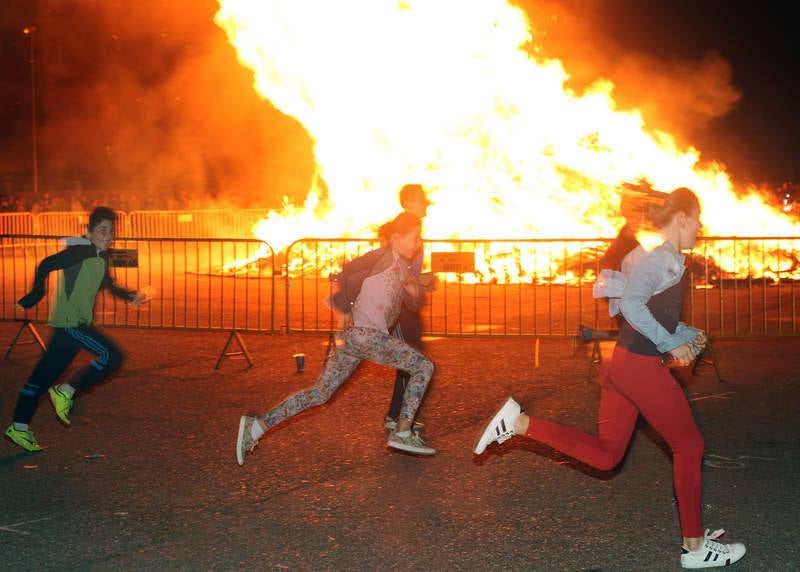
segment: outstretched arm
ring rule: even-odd
[[[116,284],[106,266],[106,272],[102,283],[101,288],[107,288],[112,295],[113,296],[127,301],[136,303],[140,302],[139,297],[135,292],[123,288]]]
[[[18,305],[24,309],[28,309],[34,306],[44,297],[46,290],[46,280],[49,273],[55,270],[63,269],[78,263],[84,256],[75,249],[66,249],[43,259],[39,264],[35,273],[33,286],[29,292],[18,301]]]

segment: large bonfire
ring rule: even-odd
[[[565,87],[569,75],[560,61],[535,57],[530,24],[524,12],[505,0],[466,2],[459,0],[221,0],[216,22],[224,29],[242,64],[253,70],[255,90],[278,109],[300,122],[312,137],[318,174],[304,204],[271,213],[254,231],[278,250],[304,236],[372,236],[375,225],[397,213],[397,189],[406,182],[419,182],[429,191],[433,202],[423,229],[427,238],[581,238],[614,236],[619,227],[620,188],[625,182],[644,179],[663,192],[683,185],[694,189],[701,199],[706,236],[799,236],[797,223],[767,204],[755,189],[735,189],[723,167],[713,162],[702,162],[696,148],[680,148],[671,134],[647,128],[639,111],[618,109],[613,96],[613,83],[601,79],[579,94]]]

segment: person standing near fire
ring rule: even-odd
[[[678,188],[668,195],[662,206],[650,209],[652,222],[663,236],[665,242],[648,253],[644,253],[627,273],[603,272],[595,285],[595,297],[610,297],[612,311],[618,310],[622,317],[619,339],[601,389],[597,436],[522,413],[519,404],[509,397],[480,433],[472,451],[480,456],[491,442],[501,443],[516,435],[543,443],[599,470],[608,471],[617,466],[627,450],[639,414],[666,440],[672,452],[674,492],[677,498],[680,526],[683,538],[680,559],[681,567],[691,569],[724,566],[739,561],[747,551],[743,543],[720,543],[721,529],[709,534],[702,526],[701,501],[701,469],[704,445],[683,390],[663,362],[666,355],[680,366],[688,365],[701,352],[707,341],[705,333],[679,321],[687,280],[684,251],[694,248],[700,226],[700,206],[696,195],[688,188]],[[649,568],[647,562],[638,562],[637,567]]]
[[[346,263],[338,277],[338,290],[330,299],[331,306],[344,315],[344,327],[315,384],[290,396],[260,417],[241,416],[236,447],[237,462],[243,466],[247,454],[252,452],[266,431],[304,410],[324,404],[352,375],[362,360],[368,360],[410,373],[396,425],[387,442],[390,448],[422,455],[433,455],[437,451],[424,443],[411,426],[434,370],[433,364],[423,353],[388,333],[397,321],[402,303],[420,299],[421,286],[411,270],[411,262],[421,247],[421,220],[412,214],[405,212],[382,226],[379,233],[385,245]]]
[[[146,302],[145,295],[126,290],[116,285],[109,272],[109,247],[114,238],[116,213],[108,207],[97,207],[90,213],[86,237],[68,239],[67,248],[42,260],[36,270],[32,290],[18,301],[18,307],[23,310],[33,307],[44,297],[47,277],[52,271],[60,271],[56,296],[48,322],[54,331],[46,350],[20,392],[11,424],[6,429],[5,436],[27,451],[37,452],[42,450],[29,426],[40,398],[47,392],[57,417],[65,425],[71,425],[70,415],[76,393],[104,381],[122,365],[123,355],[114,342],[92,326],[95,299],[99,290],[107,288],[112,295],[136,305]],[[94,359],[68,382],[53,386],[82,348],[95,355]]]
[[[421,275],[424,255],[421,247],[413,258],[410,268],[412,274],[422,286],[417,299],[401,305],[398,321],[393,333],[396,337],[420,352],[424,354],[424,346],[422,340],[422,322],[421,311],[426,290],[432,286],[431,281],[426,278],[430,275]],[[428,207],[430,203],[422,186],[418,184],[407,184],[400,189],[399,200],[404,211],[418,217],[421,221],[426,216]],[[399,369],[396,372],[394,388],[389,408],[384,419],[384,429],[390,431],[395,429],[410,376],[409,372]],[[422,429],[423,424],[415,421],[413,428],[416,432]]]
[[[645,218],[647,200],[653,201],[664,200],[665,194],[654,191],[645,180],[637,183],[626,183],[622,185],[620,209],[621,216],[625,219],[625,223],[600,259],[600,268],[622,271],[623,262],[626,256],[640,245],[636,235],[641,228],[647,225]]]
[[[651,205],[663,204],[668,194],[654,190],[648,181],[642,179],[634,183],[623,183],[621,190],[620,214],[625,219],[625,223],[611,243],[599,261],[599,268],[622,272],[628,271],[644,251],[637,237],[640,230],[646,229],[651,230],[652,226],[647,219],[647,212]],[[599,381],[603,382],[607,365],[610,361],[615,343],[613,342],[599,344],[600,354]]]

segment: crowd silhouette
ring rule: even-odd
[[[221,197],[202,191],[192,192],[176,191],[168,193],[158,194],[123,191],[114,191],[90,192],[82,190],[67,190],[55,192],[46,191],[37,193],[29,192],[20,193],[7,190],[0,190],[0,212],[55,212],[60,211],[83,212],[91,209],[97,204],[112,204],[120,211],[128,212],[138,210],[192,210],[246,208],[268,208],[276,205],[267,205],[257,197],[245,200],[240,197]]]

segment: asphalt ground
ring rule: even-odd
[[[431,570],[678,570],[680,533],[672,488],[669,454],[660,438],[642,422],[619,469],[599,473],[533,442],[515,438],[475,459],[470,450],[477,432],[507,395],[512,395],[534,414],[594,431],[599,385],[587,382],[588,357],[565,340],[541,340],[537,369],[533,339],[430,339],[427,345],[437,370],[420,413],[428,442],[438,449],[436,457],[422,458],[387,449],[381,423],[390,397],[393,371],[366,363],[328,404],[298,416],[265,436],[242,468],[236,464],[234,448],[240,414],[262,412],[291,392],[311,384],[322,366],[328,338],[317,335],[243,335],[256,365],[229,356],[217,371],[213,368],[228,336],[221,332],[107,329],[126,351],[127,361],[115,379],[78,397],[70,429],[59,424],[48,401],[42,400],[32,426],[46,451],[29,455],[4,438],[0,447],[0,570]],[[746,542],[749,553],[733,570],[797,570],[800,561],[798,477],[800,464],[800,345],[795,338],[714,341],[723,384],[708,363],[681,378],[706,441],[703,502],[706,527],[727,529],[726,538]],[[16,396],[39,355],[36,345],[21,345],[0,366],[0,417],[10,423]],[[0,347],[5,351],[19,324],[0,323]],[[306,353],[306,373],[296,374],[292,353]]]

